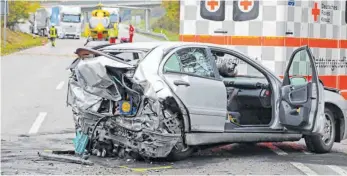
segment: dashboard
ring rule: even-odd
[[[266,79],[263,81],[249,79],[247,80],[225,80],[223,81],[228,90],[228,94],[229,96],[229,92],[235,91],[237,88],[236,100],[240,108],[270,108],[271,106],[271,95],[272,93],[270,85],[267,83]]]

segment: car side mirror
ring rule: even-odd
[[[291,85],[302,85],[306,83],[307,83],[307,79],[304,77],[291,77],[290,80]]]

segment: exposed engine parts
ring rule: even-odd
[[[104,66],[100,60],[90,60],[86,61],[81,61],[72,68],[70,68],[73,74],[70,78],[67,103],[72,107],[76,130],[78,132],[88,136],[88,143],[85,150],[91,154],[103,157],[112,156],[125,157],[134,154],[149,158],[166,157],[170,153],[174,146],[182,141],[181,130],[182,123],[180,118],[181,114],[172,102],[172,96],[162,100],[152,99],[148,97],[144,96],[144,88],[140,85],[134,82],[128,75],[128,69]]]

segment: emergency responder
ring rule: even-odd
[[[119,30],[118,25],[117,23],[114,23],[113,28],[109,29],[109,33],[110,43],[116,43],[116,39],[118,39],[118,28]]]
[[[132,25],[131,23],[129,26],[129,42],[132,43],[133,42],[134,30],[135,30],[133,26]]]
[[[49,34],[50,34],[50,39],[53,47],[55,47],[55,40],[57,37],[57,29],[56,29],[54,24],[51,25],[53,26],[51,26]]]

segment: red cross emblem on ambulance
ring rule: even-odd
[[[252,0],[239,0],[238,2],[238,6],[240,10],[240,11],[245,12],[249,12],[253,9],[254,5],[254,1]]]
[[[205,6],[208,11],[211,12],[215,12],[219,10],[220,6],[220,0],[206,0],[205,2]]]
[[[313,17],[315,22],[319,21],[318,20],[319,15],[320,17],[320,11],[322,11],[318,8],[318,4],[316,1],[314,4],[314,9],[313,7],[311,13]]]

